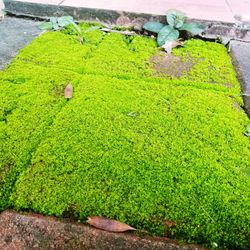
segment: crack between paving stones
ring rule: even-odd
[[[64,3],[65,0],[62,0],[62,1],[58,3],[58,7],[59,6],[63,3]]]
[[[127,81],[136,80],[141,80],[145,82],[146,83],[152,83],[153,79],[156,84],[162,84],[161,82],[155,81],[155,79],[148,77],[138,76],[140,77],[136,78],[124,75],[119,76],[107,75],[101,73],[87,72],[83,74],[76,71],[72,69],[68,68],[54,66],[54,67],[52,68],[66,71],[71,72],[80,76],[84,76],[82,75],[89,76],[97,76],[95,77],[102,76],[100,77],[104,76],[110,78]],[[205,89],[211,92],[220,93],[224,95],[229,96],[232,94],[227,92],[226,90],[214,89],[213,88],[209,89],[203,88],[201,84],[201,86],[192,85],[188,87],[191,87],[192,89],[205,90]],[[187,85],[183,84],[179,84],[165,83],[170,86],[184,87]],[[46,68],[50,68],[49,67],[44,65],[40,65],[40,67]],[[92,56],[87,59],[94,57]],[[162,78],[158,79],[161,80],[162,80]],[[168,79],[164,79],[167,80],[168,82]],[[126,78],[123,77],[125,76]],[[234,94],[237,95],[239,94]]]
[[[153,81],[150,76],[148,77],[140,76],[136,78],[134,77],[123,75],[119,76],[107,75],[111,78],[115,78],[119,80],[139,80],[137,79],[143,80],[143,81],[148,83]],[[52,67],[55,69],[66,70],[66,71],[75,73],[81,76],[82,75],[100,76],[108,76],[106,75],[102,74],[97,72],[98,73],[92,72],[87,72],[83,74],[78,72],[75,70],[71,68],[62,67],[58,67],[55,65]],[[98,43],[96,43],[95,47],[90,49],[90,51],[86,53],[89,54],[87,58],[85,59],[87,64],[89,59],[93,58],[95,55],[95,53],[98,49],[98,47],[103,41],[107,35],[109,33],[105,34],[104,34]],[[215,89],[209,89],[209,91],[226,94],[226,91]],[[205,89],[201,86],[195,86],[195,85],[191,88],[202,90]],[[45,68],[49,68],[50,67],[42,64],[38,66]],[[180,84],[176,86],[184,86],[186,85]],[[64,1],[65,0],[61,1],[64,2]],[[31,62],[30,62],[31,64],[33,63]],[[160,83],[159,83],[157,84],[162,84]]]
[[[232,9],[228,1],[229,0],[225,0],[226,5],[230,11],[233,16],[234,19],[234,14]]]

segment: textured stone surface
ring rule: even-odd
[[[11,60],[15,57],[19,50],[25,46],[41,33],[41,31],[38,27],[39,22],[31,21],[33,20],[22,19],[10,17],[6,17],[0,24],[0,69],[2,69],[9,64]]]
[[[118,249],[132,249],[136,250],[140,249],[151,250],[157,249],[162,250],[193,249],[205,249],[198,246],[192,245],[179,245],[175,242],[165,238],[141,238],[132,234],[126,233],[111,233],[93,228],[80,223],[75,223],[64,221],[60,221],[51,217],[47,217],[35,214],[23,215],[13,211],[8,210],[0,214],[0,250],[14,250],[39,249],[43,250],[50,249],[99,249],[103,250]]]
[[[241,83],[242,92],[244,103],[245,108],[248,115],[250,118],[250,43],[235,41],[231,41],[231,56],[232,54],[234,64],[238,74],[238,77]]]
[[[250,16],[250,11],[239,10],[234,13],[232,8],[222,0],[209,2],[209,4],[198,2],[195,0],[181,0],[175,1],[169,0],[162,2],[162,0],[152,1],[146,4],[140,1],[130,3],[130,1],[112,1],[114,0],[100,1],[74,1],[66,0],[59,2],[56,0],[52,1],[44,0],[6,0],[6,8],[7,12],[16,15],[37,17],[45,19],[51,16],[55,16],[70,15],[79,20],[98,21],[110,25],[115,25],[134,26],[136,30],[141,30],[142,23],[149,21],[157,21],[166,22],[165,13],[167,9],[174,8],[179,9],[185,12],[190,20],[198,20],[203,23],[208,27],[204,37],[210,39],[216,39],[219,37],[226,37],[232,39],[240,39],[246,41],[250,41],[250,24],[244,21]],[[230,18],[227,18],[220,13],[230,13]],[[250,6],[250,2],[243,5]]]
[[[212,0],[208,1],[192,0],[153,0],[155,1],[147,0],[136,0],[138,1],[130,0],[125,1],[121,0],[84,0],[86,1],[78,0],[14,0],[16,1],[8,0],[4,0],[7,2],[22,2],[27,4],[31,3],[54,6],[58,6],[65,7],[63,6],[73,7],[76,9],[82,8],[89,9],[94,9],[116,11],[124,11],[128,13],[141,13],[155,15],[164,15],[166,10],[172,8],[181,10],[185,12],[190,18],[195,19],[199,19],[211,21],[228,22],[233,23],[235,20],[235,18],[244,22],[250,22],[250,0],[239,1],[237,0]],[[17,6],[17,3],[12,4]]]
[[[238,39],[246,41],[250,41],[250,25],[248,28],[248,26],[244,28],[235,26],[231,26],[220,24],[216,24],[212,25],[207,29],[206,34],[209,38],[210,34],[212,39],[213,36],[214,38],[219,37],[226,37],[230,39]]]

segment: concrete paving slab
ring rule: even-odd
[[[119,0],[83,0],[61,0],[60,4],[58,0],[51,1],[47,0],[5,0],[7,12],[15,15],[36,17],[46,19],[51,16],[71,15],[77,20],[101,22],[110,25],[121,25],[120,19],[124,20],[124,15],[129,25],[141,27],[141,24],[147,21],[157,21],[166,22],[165,11],[172,8],[180,9],[188,15],[189,19],[203,21],[208,28],[205,35],[212,36],[216,39],[219,37],[228,37],[231,39],[240,39],[246,41],[250,41],[250,25],[241,24],[239,17],[237,20],[237,27],[236,25],[232,10],[227,0],[212,0],[208,2],[203,2],[196,0],[156,0],[152,1],[148,0],[129,0],[125,1]],[[250,13],[250,5],[249,3],[249,10],[245,11]],[[247,2],[245,7],[248,6]],[[209,19],[211,21],[205,21]]]
[[[250,118],[250,43],[243,42],[237,41],[231,41],[231,56],[232,56],[235,67],[238,74],[238,77],[241,83],[242,93],[244,102],[244,106],[247,113]]]
[[[250,0],[227,0],[230,8],[234,16],[239,17],[241,17],[242,22],[243,21],[250,22]]]
[[[132,1],[130,0],[126,1],[120,0],[112,1],[114,0],[94,0],[96,1],[88,0],[83,1],[81,0],[65,0],[59,5],[64,6],[71,6],[85,8],[103,9],[107,9],[117,11],[121,11],[130,12],[151,14],[158,15],[164,15],[168,9],[177,9],[182,11],[186,13],[190,18],[197,19],[211,20],[227,22],[233,22],[234,20],[231,12],[227,5],[224,1],[213,1],[205,2],[194,0],[153,0],[155,1],[143,0]],[[44,0],[40,0],[41,2]]]
[[[121,0],[94,0],[52,0],[15,0],[17,1],[6,0],[6,3],[18,4],[22,3],[31,4],[55,5],[79,8],[103,10],[120,11],[128,12],[133,13],[141,13],[153,15],[165,15],[166,10],[173,8],[178,9],[183,11],[192,19],[200,19],[204,20],[226,22],[233,23],[234,19],[231,11],[227,3],[223,0],[204,2],[197,0],[153,0],[155,1],[147,0],[136,0],[138,1],[130,0],[125,1]]]
[[[41,31],[38,27],[39,23],[31,20],[26,19],[22,19],[11,17],[6,17],[0,24],[0,69],[2,69],[9,64],[14,57],[15,57],[19,50],[25,46],[41,33]]]
[[[5,11],[9,14],[18,16],[22,17],[41,18],[47,19],[48,17],[65,15],[68,13],[61,12],[59,8],[59,5],[55,4],[40,4],[38,1],[34,3],[35,2],[27,1],[28,2],[19,1],[5,0]]]

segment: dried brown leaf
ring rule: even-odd
[[[92,217],[88,217],[87,223],[88,223],[93,226],[100,229],[111,232],[123,232],[131,230],[136,230],[136,229],[122,222],[105,218],[100,216],[90,216]]]
[[[178,46],[183,46],[184,42],[183,40],[179,39],[175,41],[168,41],[162,46],[169,55],[172,51],[172,49]]]
[[[165,221],[164,224],[165,226],[170,228],[171,227],[176,227],[177,225],[177,223],[173,221]]]
[[[67,99],[71,99],[73,95],[73,87],[71,83],[67,84],[67,85],[64,90],[64,97]]]

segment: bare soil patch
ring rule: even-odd
[[[181,77],[184,73],[188,72],[195,64],[193,60],[189,59],[184,61],[181,57],[176,56],[172,54],[168,54],[164,52],[159,52],[151,58],[151,62],[153,66],[155,76],[169,76],[175,78]]]

